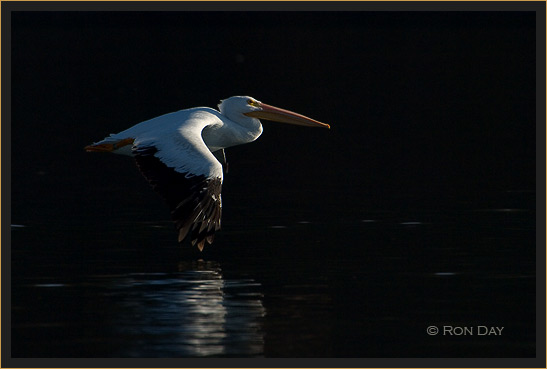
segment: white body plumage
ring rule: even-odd
[[[237,96],[221,101],[219,111],[205,107],[187,109],[163,115],[143,122],[86,147],[86,151],[106,151],[135,157],[138,167],[154,188],[158,192],[164,197],[170,206],[172,215],[179,231],[179,242],[191,233],[192,244],[196,244],[201,251],[206,241],[212,243],[214,232],[220,228],[221,206],[221,188],[223,177],[224,149],[229,147],[254,141],[262,134],[263,129],[259,118],[300,125],[331,128],[325,124],[293,112],[267,105],[247,96]]]

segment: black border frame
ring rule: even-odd
[[[2,248],[2,295],[4,302],[2,312],[2,334],[3,338],[1,367],[133,367],[137,368],[152,367],[195,367],[199,368],[218,367],[322,367],[505,367],[546,367],[546,329],[545,313],[546,291],[545,278],[546,242],[546,191],[546,123],[546,1],[516,1],[500,2],[470,1],[460,2],[456,1],[438,2],[365,1],[290,2],[261,1],[255,2],[196,2],[160,1],[156,2],[84,1],[80,2],[44,1],[10,1],[1,3],[1,49],[2,53],[1,108],[2,131],[1,160],[3,178],[1,191],[2,199],[2,242],[6,247]],[[11,213],[11,179],[10,175],[11,157],[11,58],[11,11],[69,11],[273,11],[301,11],[305,10],[326,11],[534,11],[536,15],[536,252],[536,358],[511,359],[503,358],[455,358],[451,359],[437,358],[405,358],[301,359],[202,359],[198,358],[178,359],[11,359],[11,305],[11,231],[10,227]]]

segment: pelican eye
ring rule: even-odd
[[[258,107],[258,105],[257,101],[250,99],[248,99],[247,102],[247,104],[251,106]]]

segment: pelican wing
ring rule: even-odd
[[[197,245],[201,251],[206,243],[213,243],[214,233],[220,228],[222,203],[221,204],[222,172],[222,166],[208,149],[201,136],[201,131],[206,124],[201,115],[200,119],[188,119],[180,123],[175,131],[167,132],[159,137],[150,135],[142,135],[135,140],[132,151],[137,165],[141,172],[155,190],[166,200],[179,233],[178,239],[181,243],[189,234],[192,245]]]

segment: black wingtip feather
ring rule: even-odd
[[[201,175],[186,176],[187,173],[176,172],[175,168],[167,167],[155,154],[159,151],[154,146],[133,148],[134,155],[138,168],[154,189],[165,199],[171,210],[171,214],[178,231],[178,241],[181,242],[190,235],[191,245],[197,245],[201,251],[206,243],[212,244],[215,230],[220,229],[221,211],[221,196],[222,178],[208,178]]]

